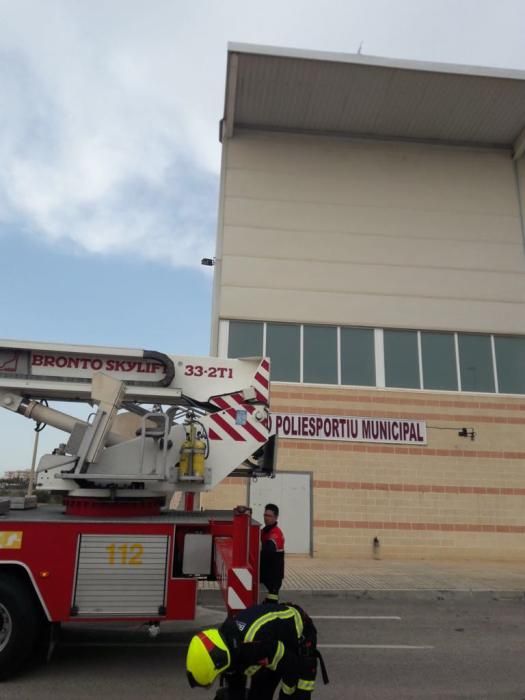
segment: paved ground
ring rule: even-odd
[[[283,586],[283,593],[298,591],[316,593],[320,592],[363,593],[372,591],[397,598],[403,591],[409,595],[414,592],[434,594],[439,592],[447,594],[462,593],[494,593],[516,597],[525,596],[525,556],[523,563],[451,562],[426,561],[362,560],[313,559],[308,557],[290,557],[286,558],[286,576]],[[216,590],[217,583],[204,583],[201,590]]]
[[[288,557],[286,563],[287,572],[283,590],[321,591],[362,591],[366,590],[401,591],[425,591],[502,592],[525,593],[525,557],[523,563],[449,562],[427,561],[353,560],[314,559],[303,557]]]
[[[319,641],[332,680],[327,687],[320,683],[314,698],[328,700],[525,700],[524,630],[525,604],[519,599],[482,601],[479,596],[468,599],[414,600],[363,599],[306,594],[295,598],[313,615],[319,631]],[[184,700],[212,700],[214,693],[200,689],[189,690],[184,673],[184,657],[189,638],[196,629],[219,623],[225,617],[216,594],[216,607],[200,608],[197,622],[168,624],[156,639],[149,639],[144,631],[136,627],[87,627],[77,624],[65,628],[62,642],[49,665],[32,668],[22,676],[0,685],[0,697],[4,700],[98,700],[104,698],[115,700],[170,700],[175,697]]]
[[[329,560],[288,557],[283,597],[299,602],[316,618],[321,646],[331,673],[330,686],[320,686],[315,696],[327,700],[525,700],[525,564],[434,562],[400,562],[384,560]],[[212,700],[213,693],[188,688],[184,672],[184,658],[188,640],[197,629],[218,624],[225,618],[220,596],[212,584],[204,584],[199,596],[200,604],[197,621],[165,624],[159,637],[150,640],[144,628],[134,625],[68,625],[50,663],[28,669],[23,675],[0,685],[1,700],[98,700],[105,697],[114,700],[172,699]]]

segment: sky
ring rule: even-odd
[[[0,338],[140,347],[176,354],[207,354],[209,350],[212,268],[200,266],[200,258],[214,256],[220,160],[218,124],[223,112],[227,47],[228,41],[399,58],[520,69],[525,70],[525,2],[516,0],[249,0],[90,0],[0,0],[0,317]],[[34,434],[31,422],[5,411],[0,416],[0,470],[29,467]],[[40,437],[41,452],[51,450],[64,435],[47,427]]]

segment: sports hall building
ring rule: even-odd
[[[250,502],[257,513],[267,499],[279,503],[289,551],[336,557],[523,559],[525,535],[525,73],[512,71],[230,44],[228,52],[224,117],[221,122],[222,164],[212,318],[212,353],[225,357],[270,356],[272,361],[272,409],[279,433],[278,478],[247,483],[231,478],[204,499],[204,505],[223,507]]]

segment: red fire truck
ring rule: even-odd
[[[31,497],[0,503],[0,619],[0,679],[16,671],[41,647],[51,644],[59,624],[72,621],[141,621],[155,629],[162,621],[194,618],[199,579],[218,580],[229,611],[240,610],[258,600],[259,529],[247,508],[239,507],[232,513],[200,510],[199,495],[216,487],[226,476],[272,475],[276,445],[269,416],[269,362],[266,358],[240,360],[165,355],[154,351],[0,340],[0,406],[35,421],[37,431],[47,424],[66,432],[67,440],[41,458],[35,471],[35,488],[62,495],[61,505],[40,505]],[[80,402],[92,407],[82,419],[48,405],[49,401]]]

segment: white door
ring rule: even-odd
[[[264,506],[268,503],[275,503],[280,509],[279,525],[285,535],[285,551],[289,553],[311,554],[311,473],[277,472],[274,479],[261,478],[254,482],[250,481],[250,505],[253,510],[253,518],[263,523]]]

